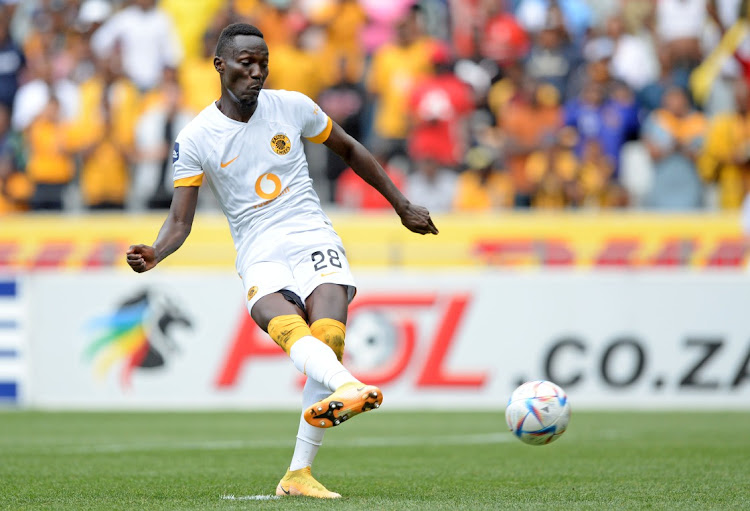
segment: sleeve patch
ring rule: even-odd
[[[305,137],[312,142],[320,144],[325,142],[328,138],[332,130],[332,121],[330,117],[328,117],[326,127],[322,131],[322,132],[317,135],[313,137]]]
[[[179,143],[175,141],[172,156],[172,160],[173,164],[177,162],[179,158]]]

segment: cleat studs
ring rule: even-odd
[[[374,403],[374,408],[379,408],[380,404],[379,406],[379,403]]]
[[[330,407],[331,409],[335,409],[336,407],[336,403],[331,403]]]
[[[337,419],[337,420],[334,421],[334,425],[339,425],[341,421]]]
[[[317,409],[318,411],[322,411],[322,407],[318,407]]]
[[[378,397],[378,393],[376,392],[372,392],[371,395],[371,397],[376,398]]]
[[[324,422],[326,421],[320,421],[320,426],[323,427],[324,427],[326,423]]]

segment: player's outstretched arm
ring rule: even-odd
[[[439,234],[433,222],[427,209],[421,206],[411,204],[408,200],[398,189],[371,153],[356,140],[345,132],[337,123],[333,122],[333,126],[325,145],[341,157],[357,174],[386,198],[400,217],[403,225],[415,233],[424,234]]]
[[[127,252],[127,262],[134,271],[140,273],[150,270],[162,260],[175,251],[182,245],[190,233],[197,204],[199,187],[179,187],[175,188],[169,213],[152,247],[144,244],[131,245]]]

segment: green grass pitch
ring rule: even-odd
[[[556,443],[541,447],[524,446],[506,431],[502,412],[452,413],[409,413],[380,410],[329,431],[313,470],[321,483],[345,496],[335,503],[301,498],[250,500],[254,496],[271,496],[290,459],[299,415],[292,413],[57,413],[8,411],[0,413],[0,508],[16,510],[122,510],[350,509],[357,510],[614,509],[750,509],[750,413],[711,412],[649,413],[574,412],[569,429]]]

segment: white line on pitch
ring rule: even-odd
[[[274,495],[254,495],[244,496],[226,495],[222,495],[221,498],[223,500],[271,500],[279,499],[281,497]]]
[[[161,441],[121,444],[114,444],[71,446],[59,450],[69,453],[101,453],[161,450],[227,450],[273,448],[282,448],[292,446],[292,440],[231,440],[229,441],[212,441],[178,442]],[[326,444],[327,448],[376,447],[397,446],[402,447],[432,445],[477,445],[510,442],[513,438],[507,433],[487,433],[481,434],[452,435],[417,437],[400,436],[388,437],[369,437],[354,439],[333,440]]]

